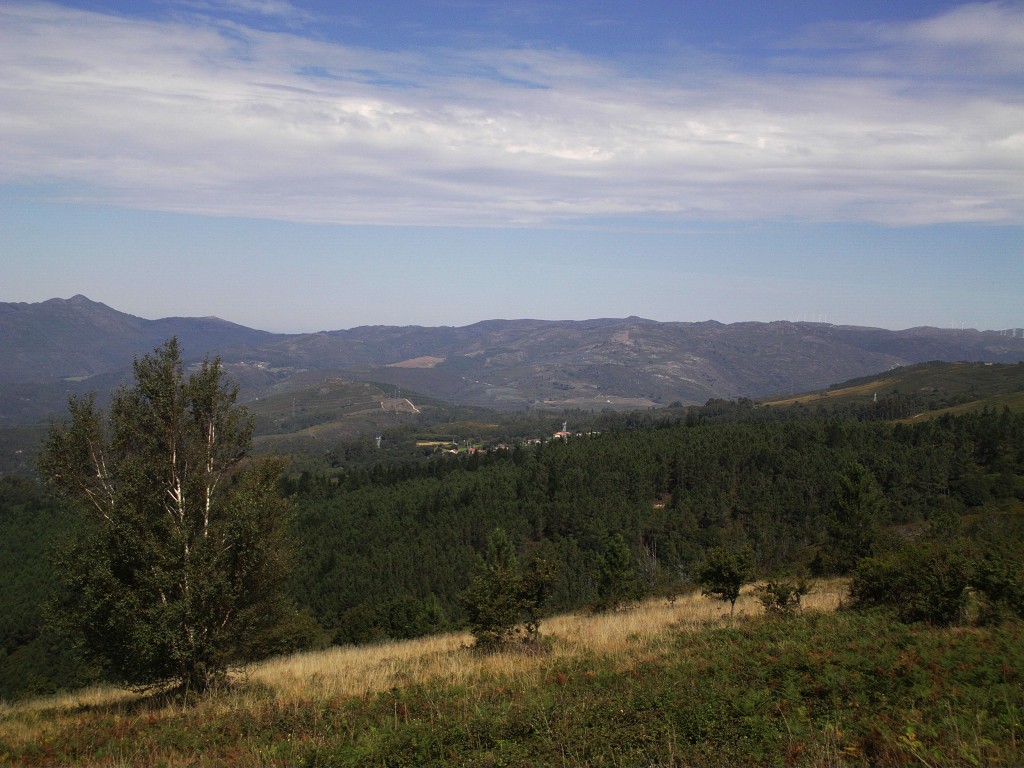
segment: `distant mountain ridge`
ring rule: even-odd
[[[1024,360],[1024,338],[979,331],[915,328],[901,331],[817,323],[766,322],[659,322],[636,317],[576,321],[488,320],[462,327],[370,326],[308,334],[277,334],[251,329],[216,318],[141,319],[80,296],[31,304],[0,304],[0,426],[34,423],[62,413],[68,393],[109,389],[126,376],[132,358],[147,353],[171,336],[177,336],[188,361],[219,354],[247,400],[278,390],[299,373],[304,383],[315,373],[358,381],[373,381],[457,403],[505,408],[638,408],[680,403],[702,403],[711,398],[760,397],[773,394],[803,392],[899,366],[933,360],[1011,363]]]
[[[148,320],[121,312],[77,294],[69,299],[52,299],[39,303],[0,303],[0,384],[16,384],[45,381],[58,378],[87,377],[121,368],[135,356],[148,352],[171,336],[177,335],[183,346],[200,355],[227,347],[252,347],[277,338],[274,334],[254,330],[213,317]]]

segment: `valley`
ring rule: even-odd
[[[306,339],[271,340],[268,347],[223,352],[225,372],[254,422],[253,455],[279,461],[293,556],[284,584],[292,609],[226,686],[199,697],[168,688],[134,695],[110,684],[109,674],[47,622],[45,606],[58,581],[48,557],[82,533],[81,522],[32,477],[47,427],[32,423],[0,429],[0,608],[0,764],[184,762],[199,764],[446,764],[522,763],[528,758],[572,764],[655,763],[776,765],[780,760],[848,765],[1017,761],[1015,735],[1024,689],[1011,671],[1023,664],[1024,571],[1024,363],[991,361],[894,364],[814,389],[686,402],[681,385],[645,395],[622,372],[698,377],[650,338],[679,331],[631,319],[589,324],[491,323],[482,336],[466,329],[356,329],[362,344],[316,339],[325,361],[317,364]],[[512,578],[536,584],[529,614],[517,608],[509,645],[490,652],[474,646],[472,596],[497,530],[509,541]],[[784,371],[808,337],[839,331],[808,326],[779,359],[745,348],[726,353],[734,371]],[[705,582],[706,565],[716,553],[746,564],[735,613]],[[124,375],[113,370],[47,384],[12,383],[6,391],[66,393]],[[839,366],[807,358],[802,376]],[[796,604],[768,597],[800,588]],[[198,716],[210,727],[187,727],[182,719]],[[654,370],[629,357],[642,348]],[[712,676],[713,689],[686,682]],[[401,340],[389,354],[383,337]]]

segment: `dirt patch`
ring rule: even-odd
[[[385,367],[416,369],[428,369],[433,368],[442,363],[445,362],[445,358],[432,356],[421,356],[390,364]]]

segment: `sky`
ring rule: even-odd
[[[635,315],[662,321],[812,321],[902,329],[922,325],[995,329],[1024,326],[1024,0],[966,3],[931,0],[646,1],[318,0],[3,0],[0,4],[0,302],[33,302],[80,294],[140,317],[215,316],[260,329],[294,333],[377,325],[465,325],[490,318],[584,319]]]

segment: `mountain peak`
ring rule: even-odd
[[[77,294],[67,299],[59,298],[59,297],[40,302],[41,305],[56,306],[85,307],[102,307],[109,308],[106,305],[96,302],[81,294]]]

